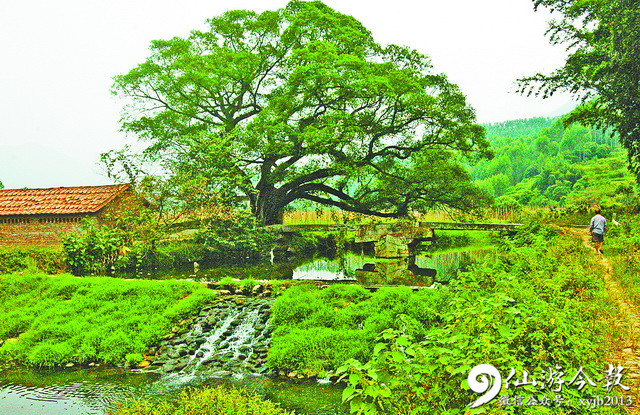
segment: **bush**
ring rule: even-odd
[[[146,399],[140,400],[132,400],[119,405],[115,412],[110,412],[111,415],[189,415],[193,414],[222,415],[294,415],[294,412],[286,411],[273,402],[263,400],[254,394],[241,390],[223,387],[208,387],[201,389],[187,389],[174,398],[166,398],[158,402]]]
[[[83,231],[69,235],[63,239],[63,247],[66,254],[67,261],[74,275],[87,275],[91,274],[104,275],[111,274],[115,269],[124,267],[127,261],[125,257],[126,253],[130,248],[126,246],[125,238],[122,232],[118,229],[99,223],[94,218],[86,218],[82,222]]]
[[[210,222],[206,231],[197,238],[196,242],[203,244],[207,247],[207,258],[218,263],[254,262],[267,257],[277,238],[275,233],[262,228],[258,228],[254,218],[248,215],[239,215],[231,219],[217,219]]]
[[[38,271],[50,274],[60,273],[66,271],[67,266],[64,252],[58,248],[40,247],[4,247],[0,249],[0,274],[3,274],[29,270],[34,271]]]

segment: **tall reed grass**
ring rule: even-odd
[[[411,216],[413,220],[424,222],[447,222],[456,221],[479,222],[503,222],[512,223],[519,222],[523,216],[530,213],[539,208],[531,208],[527,207],[520,209],[516,209],[509,207],[497,207],[484,210],[478,215],[465,214],[461,212],[441,209],[436,209],[422,213],[414,212]],[[289,225],[316,225],[339,224],[358,224],[391,222],[399,219],[383,218],[351,212],[340,211],[329,209],[320,209],[318,210],[297,210],[285,212],[284,219],[284,224]]]

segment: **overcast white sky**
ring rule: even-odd
[[[145,60],[150,40],[187,35],[190,30],[205,28],[204,20],[230,9],[253,9],[259,11],[284,7],[287,1],[263,0],[183,0],[179,2],[164,0],[26,0],[0,2],[0,37],[2,44],[0,55],[0,179],[7,188],[109,184],[99,163],[99,153],[122,147],[127,138],[117,130],[122,102],[110,95],[111,77],[123,73]],[[381,44],[392,43],[410,46],[431,57],[436,71],[446,73],[453,82],[459,85],[477,111],[478,119],[482,123],[560,114],[570,110],[571,98],[563,95],[550,100],[523,97],[514,93],[514,82],[517,78],[539,72],[549,72],[563,63],[565,54],[562,48],[550,46],[544,34],[549,15],[540,11],[534,14],[532,0],[383,0],[325,0],[326,4],[361,21]]]

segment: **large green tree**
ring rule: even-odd
[[[566,118],[565,123],[579,123],[604,129],[609,127],[618,135],[623,146],[628,149],[629,165],[640,180],[640,58],[640,1],[634,0],[534,0],[535,8],[543,6],[562,14],[562,19],[551,21],[549,31],[552,44],[564,44],[570,52],[564,66],[549,75],[541,74],[520,80],[520,92],[541,94],[546,98],[560,91],[570,91],[582,100],[582,104]]]
[[[208,31],[193,31],[188,37],[152,42],[149,59],[126,74],[115,77],[114,93],[129,99],[122,121],[123,130],[135,134],[148,144],[142,155],[145,162],[159,163],[168,175],[206,182],[212,192],[247,195],[256,218],[267,224],[281,223],[284,207],[299,198],[356,212],[396,218],[411,210],[441,205],[468,210],[487,200],[484,194],[471,183],[469,176],[458,164],[461,156],[472,159],[489,155],[484,129],[475,123],[475,114],[458,88],[440,74],[433,74],[428,57],[406,47],[377,45],[370,32],[351,16],[340,14],[320,2],[291,1],[285,8],[258,14],[252,11],[234,10],[208,20]],[[115,151],[103,157],[110,165],[124,154]],[[130,173],[131,164],[124,163]]]

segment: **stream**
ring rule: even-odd
[[[165,376],[157,373],[137,373],[122,369],[96,369],[58,370],[13,369],[0,372],[0,414],[23,415],[101,415],[110,409],[115,409],[117,403],[129,398],[158,397],[175,394],[187,386],[217,385],[221,384],[250,389],[267,399],[278,402],[284,407],[300,414],[317,415],[328,415],[347,414],[348,412],[341,402],[341,388],[328,384],[320,384],[314,381],[287,381],[255,376],[244,376],[240,378],[225,378],[213,377],[205,379],[195,378],[187,379],[170,375]]]

